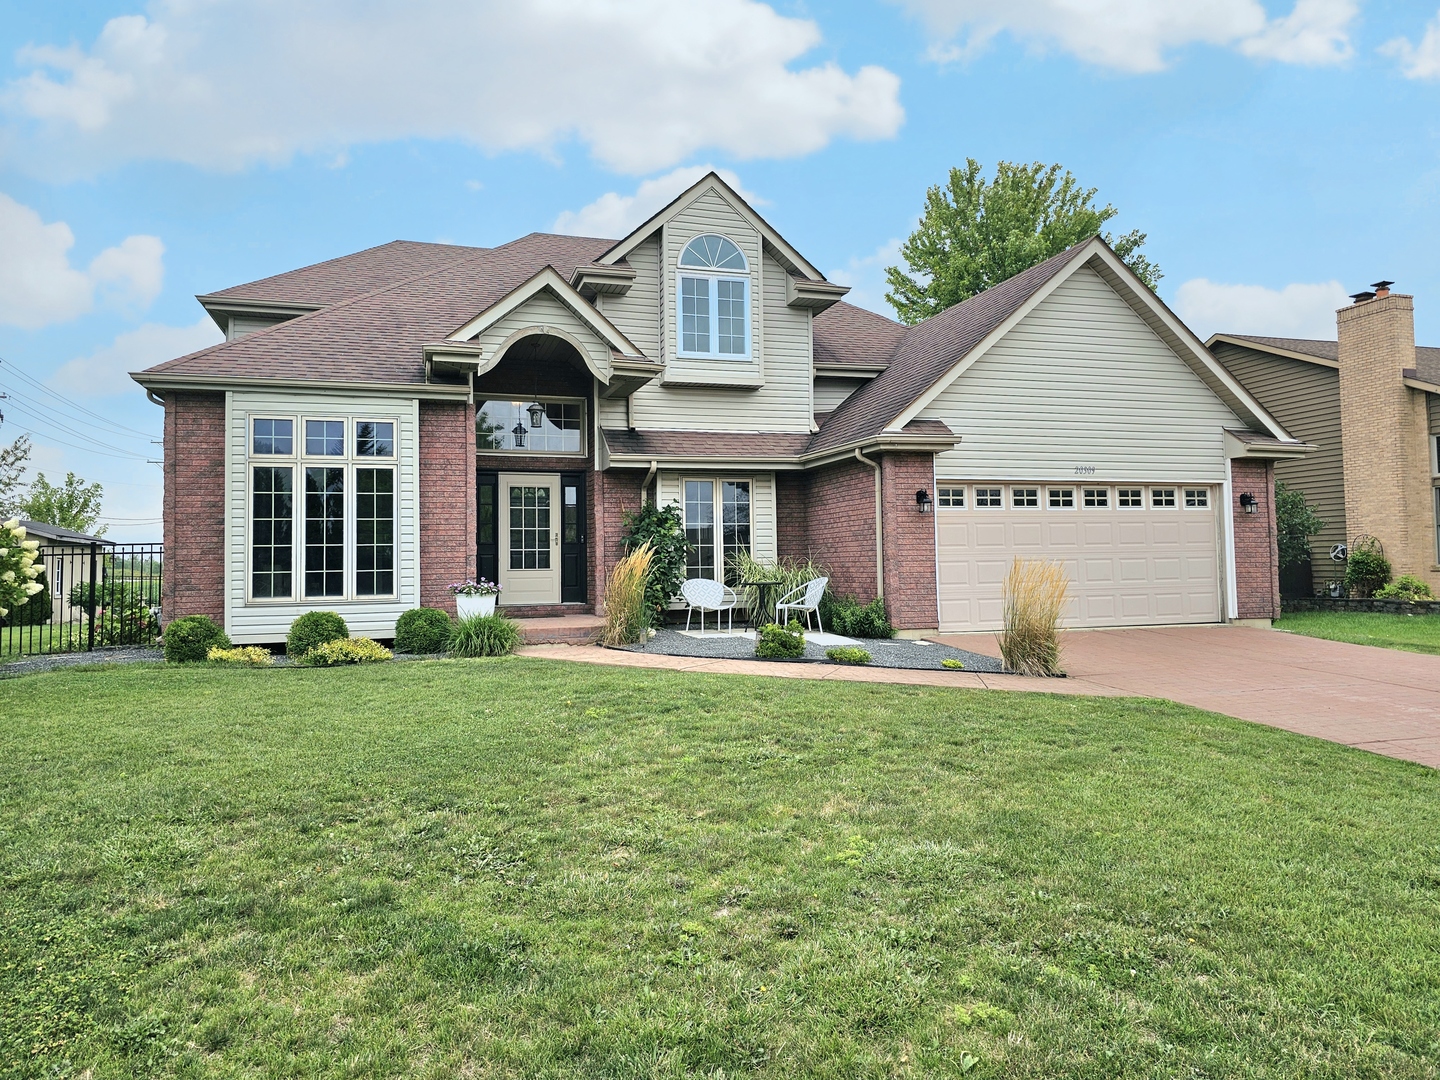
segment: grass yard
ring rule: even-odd
[[[38,624],[13,627],[0,627],[0,664],[19,659],[23,656],[55,651],[59,652],[83,650],[87,644],[86,627],[69,624]]]
[[[1164,703],[653,672],[513,659],[265,671],[138,666],[0,680],[0,1076],[347,1077],[1435,1077],[1440,1059],[1440,772]]]
[[[1430,654],[1440,654],[1440,615],[1408,615],[1377,612],[1297,612],[1284,615],[1274,623],[1276,628],[1318,638]]]

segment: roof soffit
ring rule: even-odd
[[[789,270],[811,280],[824,281],[826,277],[792,246],[716,173],[710,172],[635,229],[595,261],[601,264],[613,264],[623,259],[640,244],[706,192],[713,191],[751,224],[761,236],[763,245]]]

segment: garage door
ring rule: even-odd
[[[993,630],[1001,625],[1001,584],[1015,558],[1051,560],[1064,565],[1072,586],[1064,626],[1154,625],[1216,622],[1221,618],[1217,505],[1219,490],[1205,485],[1066,486],[1040,483],[1014,484],[946,483],[937,484],[939,615],[942,631]]]

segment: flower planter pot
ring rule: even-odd
[[[495,595],[467,595],[461,594],[455,596],[458,617],[463,620],[478,616],[486,616],[494,613],[497,599]]]

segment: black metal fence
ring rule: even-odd
[[[100,544],[54,544],[40,548],[37,560],[44,568],[37,581],[43,585],[42,591],[0,620],[0,663],[22,656],[87,651],[110,646],[145,646],[155,644],[159,636],[163,565],[163,544],[118,545]]]

